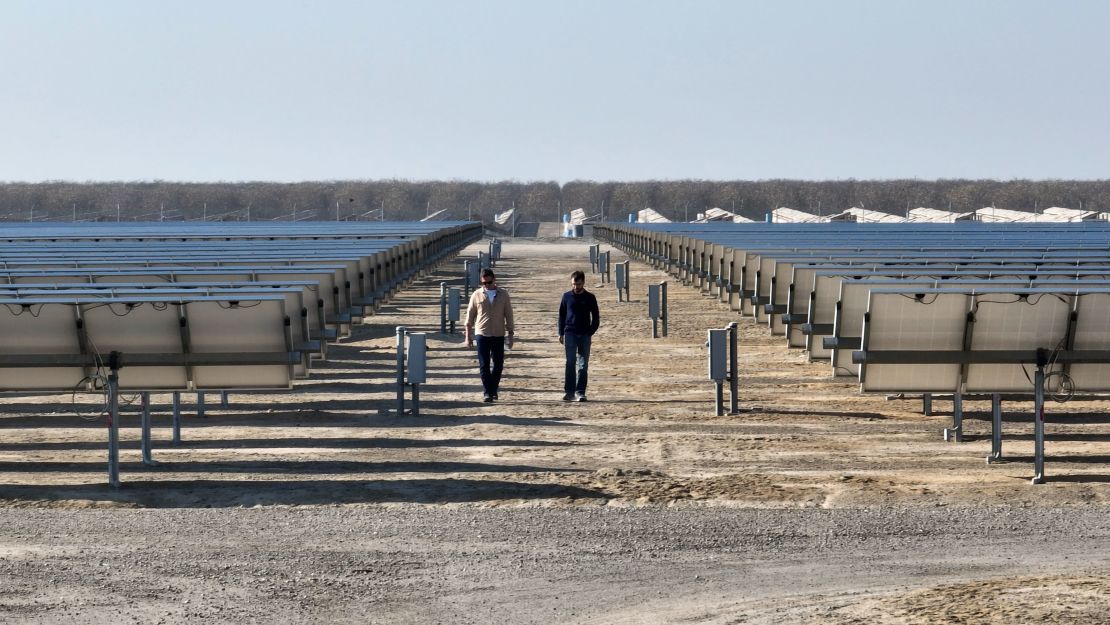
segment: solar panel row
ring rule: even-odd
[[[1110,337],[1107,291],[1110,286],[1110,224],[1096,222],[1080,224],[792,224],[640,225],[606,224],[595,227],[595,235],[672,274],[786,337],[788,345],[806,349],[811,359],[830,359],[834,375],[858,375],[864,392],[946,392],[958,398],[964,393],[1020,393],[1043,398],[1043,391],[1110,392],[1110,352],[1101,347]],[[1037,478],[1043,478],[1043,455],[1038,454]],[[1048,383],[1039,387],[1034,380],[1043,375]]]
[[[106,385],[113,402],[120,391],[163,391],[291,388],[293,378],[309,376],[312,360],[326,357],[326,342],[350,333],[351,325],[375,310],[422,271],[483,236],[480,224],[459,222],[366,224],[297,222],[262,224],[10,224],[0,230],[0,391],[101,391]],[[109,482],[118,484],[118,419],[111,418]],[[149,423],[144,419],[144,460],[149,457]]]

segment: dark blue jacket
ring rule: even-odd
[[[587,291],[577,296],[572,290],[564,293],[561,300],[559,310],[558,335],[562,336],[567,332],[585,335],[592,335],[597,331],[600,322],[598,305],[595,296]]]

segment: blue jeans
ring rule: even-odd
[[[497,395],[503,371],[505,344],[505,337],[489,337],[477,335],[476,340],[477,353],[480,375],[485,395]]]
[[[564,387],[565,393],[569,395],[574,393],[585,394],[588,380],[588,364],[592,340],[592,335],[565,332],[564,337],[564,344],[566,357]]]

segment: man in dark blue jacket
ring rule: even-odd
[[[559,309],[558,332],[560,343],[564,345],[566,357],[563,401],[587,401],[586,392],[588,377],[588,364],[593,333],[597,331],[600,322],[598,305],[595,296],[584,289],[585,277],[583,271],[572,272],[572,289],[563,294]]]

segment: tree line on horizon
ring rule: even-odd
[[[577,207],[599,220],[626,221],[629,214],[648,207],[675,221],[689,221],[708,208],[719,207],[759,221],[774,208],[788,207],[816,214],[833,214],[855,206],[898,215],[918,206],[965,212],[988,206],[1033,212],[1052,206],[1110,211],[1110,180],[863,180],[809,181],[778,179],[753,181],[718,181],[694,180],[619,182],[574,181],[565,183],[376,180],[283,183],[265,182],[84,182],[0,183],[0,221],[224,220],[377,220],[414,221],[443,210],[435,219],[493,221],[494,215],[515,207],[518,221],[556,221]]]

